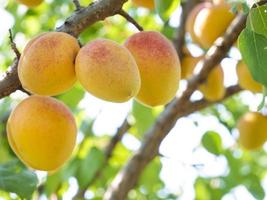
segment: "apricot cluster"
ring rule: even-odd
[[[161,33],[150,31],[133,34],[123,45],[107,39],[97,39],[90,42],[81,48],[75,38],[68,34],[60,32],[51,32],[42,34],[32,39],[23,50],[18,66],[18,75],[24,89],[34,95],[22,101],[13,111],[10,116],[7,124],[8,140],[14,152],[28,166],[35,169],[47,171],[54,171],[61,167],[70,156],[75,145],[77,130],[75,120],[71,112],[64,104],[49,96],[59,95],[69,90],[75,83],[77,78],[85,89],[93,95],[104,100],[114,102],[124,102],[134,97],[138,101],[148,106],[165,105],[173,99],[179,86],[180,74],[180,63],[176,52],[171,43]]]

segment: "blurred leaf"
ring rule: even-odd
[[[147,131],[154,122],[155,120],[155,116],[154,116],[152,108],[149,108],[141,104],[134,100],[132,110],[133,117],[134,117],[136,122],[133,126],[137,128],[137,132],[136,136],[139,138]]]
[[[38,181],[37,176],[32,172],[18,165],[19,161],[12,161],[0,166],[0,188],[6,191],[11,192],[18,194],[21,198],[25,198],[30,199],[33,193],[36,188]]]
[[[221,138],[219,134],[213,131],[209,131],[205,133],[202,138],[202,144],[206,149],[208,151],[213,154],[218,155],[220,155],[221,154],[223,149],[222,147],[222,143]]]
[[[264,5],[260,6],[255,7],[257,8],[252,8],[249,13],[247,21],[247,28],[248,28],[257,33],[262,35],[263,36],[267,37],[267,28],[266,24],[267,20],[267,5]]]
[[[74,87],[69,91],[59,96],[58,99],[62,101],[69,107],[73,110],[74,110],[78,107],[77,106],[81,100],[84,96],[85,92],[84,89],[79,86],[76,86]]]
[[[259,200],[264,199],[265,195],[265,192],[263,186],[261,184],[259,177],[254,174],[250,174],[247,178],[245,182],[244,183],[244,184],[249,191],[255,198],[255,199]]]
[[[267,38],[261,35],[254,32],[247,28],[245,28],[241,33],[238,40],[238,45],[242,55],[242,57],[245,62],[248,66],[249,70],[252,75],[253,79],[254,79],[260,83],[262,83],[266,88],[267,86],[267,78],[266,80],[267,72],[267,53],[266,49],[267,45]]]
[[[156,10],[159,15],[163,21],[167,21],[170,17],[170,16],[180,3],[180,0],[155,0]]]
[[[81,162],[77,170],[77,178],[80,188],[84,189],[94,176],[96,172],[103,163],[105,158],[105,156],[104,152],[99,149],[95,147],[92,147],[85,159],[81,160],[80,162]]]

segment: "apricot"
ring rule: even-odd
[[[231,7],[227,4],[218,4],[212,6],[206,7],[200,10],[195,19],[194,26],[194,31],[193,31],[201,47],[206,48],[208,48],[213,45],[214,41],[219,37],[223,35],[229,25],[234,18],[235,17],[234,13],[231,12]]]
[[[152,31],[144,31],[135,34],[128,38],[125,45],[130,51],[134,57],[137,63],[140,72],[141,78],[141,88],[139,92],[136,97],[137,101],[149,106],[155,106],[164,105],[171,101],[175,97],[177,90],[179,86],[180,76],[180,62],[176,51],[171,42],[164,36],[161,33]]]
[[[195,68],[198,63],[203,57],[201,56],[197,57],[194,57],[190,55],[185,55],[183,59],[182,58],[181,67],[181,79],[186,79],[190,78],[193,74]]]
[[[61,102],[50,97],[34,95],[22,101],[15,109],[14,109],[9,118],[7,124],[7,134],[9,143],[11,147],[20,160],[28,166],[34,169],[46,171],[52,171],[57,169],[63,165],[65,161],[69,158],[75,146],[77,129],[74,117],[68,108]]]
[[[123,102],[127,101],[138,93],[141,84],[139,71],[136,63],[133,57],[129,51],[124,47],[110,40],[104,39],[98,39],[89,43],[82,48],[79,52],[76,59],[76,71],[77,77],[81,84],[88,92],[97,97],[107,101],[116,102]]]
[[[203,2],[198,4],[190,11],[190,12],[187,18],[185,27],[186,31],[187,32],[189,33],[193,42],[198,43],[199,43],[198,38],[195,34],[194,27],[195,20],[198,14],[203,8],[207,8],[212,7],[212,3],[210,2]]]
[[[240,118],[237,124],[237,128],[239,131],[239,141],[242,147],[243,146],[245,149],[250,150],[254,150],[261,147],[265,142],[267,138],[267,117],[257,112],[249,112]]]
[[[17,0],[18,2],[27,6],[28,7],[35,7],[42,3],[44,1],[42,0]]]
[[[222,99],[225,94],[224,79],[224,75],[222,67],[219,65],[212,70],[208,76],[206,81],[202,84],[199,87],[199,89],[202,93],[205,99],[206,99],[209,101],[216,101]]]
[[[154,0],[132,0],[133,4],[136,4],[134,5],[144,7],[150,9],[154,9],[155,7]]]
[[[262,92],[263,87],[262,86],[261,84],[257,82],[253,79],[249,70],[246,64],[242,61],[240,61],[237,65],[236,71],[237,73],[238,78],[238,82],[240,86],[241,87],[246,90],[248,90],[254,93],[257,93]]]
[[[52,96],[60,94],[68,90],[73,86],[76,81],[75,68],[75,59],[78,52],[80,48],[77,39],[66,33],[60,32],[48,32],[40,35],[30,41],[26,46],[23,52],[19,61],[18,68],[18,75],[22,85],[24,89],[32,93],[41,95]]]

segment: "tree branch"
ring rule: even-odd
[[[186,32],[185,27],[187,18],[189,14],[193,7],[197,4],[198,0],[187,0],[187,1],[181,4],[182,8],[182,13],[180,17],[180,24],[178,29],[177,27],[177,32],[175,37],[173,41],[175,47],[180,59],[182,59],[184,53],[183,50],[184,45],[185,41],[185,36]]]
[[[158,149],[161,142],[173,127],[178,119],[191,113],[197,111],[190,106],[194,105],[189,100],[193,92],[197,89],[198,85],[204,81],[209,73],[225,56],[234,42],[235,42],[238,36],[245,26],[246,16],[238,15],[228,28],[222,40],[220,37],[215,43],[215,44],[208,52],[202,63],[202,69],[198,75],[193,77],[188,83],[188,87],[180,98],[176,99],[168,105],[158,118],[153,126],[147,132],[140,148],[133,156],[126,165],[117,175],[104,195],[104,200],[122,200],[126,199],[128,193],[136,184],[143,170],[158,154]],[[199,110],[203,106],[213,104],[202,101],[197,104]]]
[[[143,27],[136,22],[135,19],[132,18],[128,13],[121,9],[121,10],[118,11],[118,14],[125,18],[128,22],[132,23],[139,31],[143,31],[144,30]]]
[[[68,33],[76,37],[84,30],[89,26],[93,24],[98,21],[105,19],[107,17],[112,16],[117,14],[120,9],[121,11],[123,4],[128,0],[100,0],[93,3],[88,6],[89,7],[81,8],[78,12],[74,12],[61,26],[56,29],[56,31]],[[22,87],[17,74],[18,59],[15,59],[9,71],[2,75],[4,78],[0,82],[0,99],[4,97],[9,95],[17,90],[21,89]]]

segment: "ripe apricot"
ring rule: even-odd
[[[64,164],[64,163],[70,156],[74,147],[76,139],[76,125],[74,117],[67,107],[62,103],[50,97],[34,95],[22,101],[22,102],[14,109],[9,118],[7,124],[7,132],[9,144],[17,156],[28,166],[34,169],[46,171],[52,171],[57,169]]]
[[[35,7],[42,3],[44,1],[42,0],[17,0],[18,2],[27,6],[28,7]]]
[[[75,68],[75,59],[78,52],[80,48],[77,39],[66,33],[60,32],[48,32],[40,35],[30,41],[26,46],[23,52],[19,61],[18,68],[18,75],[24,89],[32,93],[42,95],[52,96],[60,94],[68,90],[73,86],[76,81]]]
[[[204,2],[197,4],[191,11],[188,16],[186,22],[186,27],[185,25],[186,30],[190,35],[193,42],[198,43],[199,43],[198,38],[195,34],[194,27],[195,20],[198,14],[203,8],[207,8],[212,7],[212,3],[210,2]]]
[[[242,61],[240,61],[237,65],[236,71],[237,73],[239,85],[244,89],[246,90],[250,90],[252,92],[257,93],[262,92],[262,90],[263,88],[261,84],[255,81],[252,77],[246,64]]]
[[[209,101],[216,101],[222,99],[225,93],[224,80],[224,75],[222,67],[220,66],[221,65],[217,66],[212,70],[208,76],[207,80],[202,84],[199,87],[199,89],[202,93],[205,99],[206,99]]]
[[[140,76],[138,68],[134,59],[130,52],[124,47],[110,40],[104,39],[98,39],[89,43],[82,48],[79,52],[76,59],[76,71],[77,77],[83,87],[90,93],[97,97],[108,101],[115,102],[124,102],[128,100],[137,94],[140,88]]]
[[[194,26],[194,33],[197,38],[197,40],[201,46],[201,47],[205,48],[209,48],[214,42],[218,37],[222,36],[229,25],[234,18],[236,16],[231,12],[230,8],[231,9],[229,5],[225,4],[218,4],[208,7],[202,8],[197,15],[195,19]]]
[[[140,102],[146,105],[151,106],[155,106],[164,105],[171,101],[175,96],[177,90],[179,86],[180,76],[180,62],[177,53],[175,49],[168,39],[159,32],[149,31],[144,31],[135,34],[128,38],[125,45],[130,51],[134,57],[137,63],[140,72],[141,78],[141,88],[136,98]]]
[[[203,58],[202,56],[196,57],[194,57],[190,55],[185,55],[183,59],[182,58],[181,67],[181,77],[182,79],[186,79],[190,78],[193,74],[195,68],[199,61]]]
[[[144,7],[150,9],[154,9],[155,6],[154,1],[155,0],[132,0],[133,4],[136,4],[134,5]]]
[[[240,143],[245,149],[250,150],[254,150],[261,147],[265,142],[267,138],[267,117],[257,112],[249,112],[245,114],[245,115],[241,117],[237,124],[237,128],[239,131],[239,141]]]

